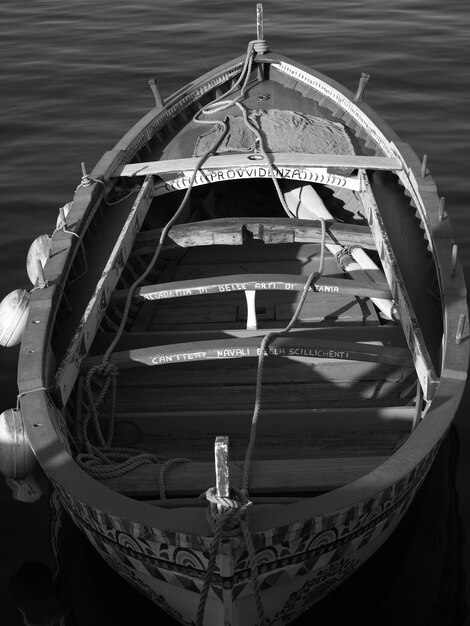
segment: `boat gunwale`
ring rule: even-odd
[[[416,182],[416,192],[426,203],[425,217],[433,249],[444,307],[442,370],[435,395],[420,425],[394,454],[369,474],[332,492],[296,503],[270,506],[268,516],[264,507],[254,507],[250,514],[250,523],[254,534],[301,520],[345,510],[376,496],[410,474],[416,467],[436,451],[452,421],[464,390],[469,354],[468,336],[460,344],[455,340],[459,320],[467,311],[462,268],[458,260],[454,263],[451,251],[452,232],[449,219],[441,220],[439,216],[439,200],[431,177],[419,178],[421,164],[413,151],[399,141],[393,130],[365,103],[354,103],[380,128],[381,132],[408,153],[403,162]],[[49,360],[50,338],[63,284],[79,246],[76,237],[56,232],[53,239],[61,253],[46,264],[46,277],[50,282],[57,278],[58,282],[31,294],[31,307],[21,348],[18,380],[21,408],[29,441],[40,463],[51,479],[74,498],[99,511],[105,511],[113,517],[131,520],[142,526],[167,529],[185,534],[207,536],[210,532],[203,511],[188,513],[188,509],[167,510],[132,500],[112,491],[92,478],[74,462],[67,448],[64,434],[60,432],[60,419],[45,387],[47,383],[46,364]],[[154,119],[163,114],[154,110],[126,134],[112,151],[106,153],[91,175],[108,182],[117,166],[129,159],[127,151],[145,132],[149,115]],[[103,196],[102,184],[89,188],[81,187],[76,194],[70,220],[80,234],[86,228]],[[354,95],[330,78],[322,77],[325,83],[341,91],[352,103]],[[200,84],[206,77],[223,73],[229,62],[189,84],[190,88]],[[290,64],[317,77],[323,75],[277,54],[279,59],[287,59]],[[183,87],[166,102],[163,112],[186,93]]]

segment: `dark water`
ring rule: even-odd
[[[80,162],[85,161],[89,169],[154,102],[146,81],[156,77],[163,97],[219,63],[241,54],[255,34],[255,1],[230,2],[191,0],[90,1],[36,0],[23,3],[5,0],[0,5],[0,147],[0,298],[14,288],[29,288],[24,262],[31,241],[39,234],[52,232],[59,207],[69,201],[81,175]],[[369,0],[274,1],[265,2],[265,34],[272,48],[324,72],[355,91],[361,70],[372,74],[365,98],[420,155],[429,154],[428,163],[454,225],[461,261],[470,280],[469,158],[470,122],[467,114],[470,102],[470,5],[464,0],[398,0],[388,3]],[[470,527],[470,426],[468,420],[470,397],[467,392],[456,420],[456,426],[442,449],[435,468],[400,530],[344,589],[316,607],[302,622],[340,623],[357,617],[363,624],[444,625],[463,624],[469,588],[470,542],[463,542],[464,530]],[[105,567],[66,520],[59,534],[62,567],[59,579],[63,600],[69,607],[69,624],[166,624],[166,620]],[[13,607],[6,583],[25,561],[41,561],[54,567],[49,541],[50,510],[46,501],[31,505],[15,502],[3,482],[0,486],[0,621],[11,626],[24,623]],[[16,349],[0,349],[0,411],[16,404]],[[48,597],[47,577],[39,574],[41,597]]]

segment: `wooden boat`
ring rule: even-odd
[[[427,167],[362,100],[367,77],[362,76],[355,95],[332,80],[268,49],[262,34],[261,10],[258,6],[258,39],[248,45],[247,53],[202,76],[162,102],[154,83],[155,105],[82,180],[51,237],[40,237],[31,248],[28,268],[35,288],[16,294],[14,325],[2,329],[3,344],[13,343],[21,328],[18,408],[2,414],[2,471],[17,485],[32,489],[40,465],[71,517],[110,566],[181,624],[288,624],[336,587],[381,547],[399,523],[423,481],[455,415],[464,388],[469,354],[465,285],[449,220]]]

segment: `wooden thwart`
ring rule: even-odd
[[[223,245],[242,245],[253,240],[261,241],[267,244],[298,243],[320,243],[322,239],[322,231],[320,221],[292,218],[244,218],[223,218],[173,226],[168,234],[162,249],[183,248],[198,246]],[[327,224],[326,233],[326,242],[344,245],[356,245],[367,248],[375,248],[375,243],[369,228],[364,226],[339,223]],[[133,253],[138,254],[152,253],[160,237],[162,230],[156,229],[140,233],[137,237]]]
[[[273,165],[277,167],[316,168],[340,167],[358,169],[402,170],[402,163],[397,159],[385,157],[354,155],[287,153],[270,153],[270,158]],[[131,177],[164,174],[162,173],[193,171],[201,158],[187,158],[128,164],[116,169],[114,173],[115,177]],[[213,170],[220,170],[247,167],[251,168],[255,166],[268,167],[264,160],[259,160],[260,155],[249,153],[212,156],[206,159],[200,171]]]
[[[381,456],[367,457],[335,458],[252,461],[249,486],[250,494],[268,494],[311,493],[332,490],[357,479],[373,470],[388,458]],[[185,497],[197,495],[214,485],[214,462],[193,462],[173,466],[165,476],[165,490],[168,497],[179,496]],[[125,475],[101,481],[108,487],[130,497],[152,498],[158,495],[159,476],[161,465],[153,464],[143,466]],[[229,462],[230,484],[239,489],[242,485],[242,476],[243,466],[242,462]]]
[[[307,280],[306,276],[273,274],[239,274],[235,275],[170,282],[142,287],[134,292],[134,299],[155,300],[220,293],[243,291],[302,291]],[[323,292],[341,295],[354,295],[360,297],[390,298],[391,294],[388,285],[384,283],[379,283],[320,277],[311,287],[312,291],[321,293]],[[111,302],[117,302],[127,298],[128,290],[121,290],[114,292]]]
[[[260,337],[246,337],[235,340],[216,340],[154,346],[114,353],[110,358],[110,362],[122,368],[144,365],[150,366],[208,360],[220,360],[251,357],[259,357]],[[387,347],[343,341],[325,340],[308,337],[308,331],[297,331],[296,335],[276,338],[270,345],[267,353],[271,356],[294,357],[305,357],[313,359],[332,359],[377,362],[408,366],[412,363],[410,354],[407,349]],[[86,358],[82,365],[82,372],[86,372],[91,367],[101,362],[102,355]]]

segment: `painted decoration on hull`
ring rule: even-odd
[[[349,508],[326,515],[258,533],[253,536],[262,594],[271,610],[268,624],[286,624],[337,586],[376,550],[402,518],[427,472],[438,448],[435,449],[410,474],[372,498]],[[134,522],[119,519],[105,512],[95,510],[59,489],[62,501],[72,518],[109,565],[151,600],[180,623],[193,623],[181,613],[187,603],[182,599],[189,594],[191,607],[201,591],[206,572],[212,538],[185,534],[146,527]],[[230,576],[223,576],[216,566],[211,582],[211,594],[222,602],[224,592],[229,591],[232,602],[251,602],[252,591],[246,550],[234,548],[233,570]],[[178,588],[183,602],[181,606],[170,601],[162,589]]]

